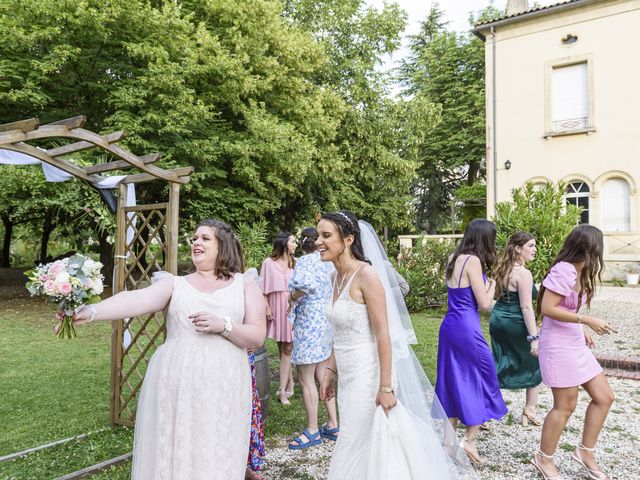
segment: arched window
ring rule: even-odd
[[[584,182],[580,181],[570,182],[567,188],[565,198],[567,204],[575,205],[583,208],[579,222],[580,224],[585,224],[589,223],[589,186]]]
[[[602,187],[602,195],[603,231],[614,231],[625,232],[630,231],[630,188],[628,183],[624,179],[618,178],[614,178],[606,180]]]

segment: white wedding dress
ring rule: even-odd
[[[359,269],[351,277],[335,302],[327,306],[326,313],[334,328],[334,351],[338,375],[338,385],[337,396],[340,421],[340,432],[334,449],[328,476],[328,480],[443,480],[463,478],[475,478],[473,471],[463,459],[461,466],[453,462],[445,452],[442,445],[442,429],[438,430],[430,414],[424,414],[421,419],[401,403],[400,397],[404,396],[410,404],[426,404],[426,399],[420,392],[421,400],[398,393],[398,404],[386,416],[382,408],[376,406],[375,401],[379,386],[379,361],[376,341],[369,318],[366,305],[354,301],[349,294],[351,284]],[[394,370],[393,381],[396,391],[403,391]],[[411,363],[415,357],[406,356],[406,360]],[[394,369],[399,359],[394,358]]]
[[[153,355],[146,373],[137,410],[132,475],[132,480],[240,480],[244,478],[249,448],[252,396],[250,369],[246,350],[237,346],[220,335],[197,333],[189,317],[190,314],[203,311],[212,312],[220,316],[229,316],[234,324],[242,324],[244,317],[244,278],[238,272],[231,284],[211,294],[200,292],[183,277],[173,277],[174,289],[168,309],[166,341]]]

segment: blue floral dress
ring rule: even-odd
[[[325,308],[330,299],[332,291],[331,276],[334,269],[331,263],[321,261],[319,252],[315,252],[302,256],[297,260],[293,276],[289,284],[289,291],[299,290],[307,294],[300,298],[288,319],[293,322],[293,350],[291,360],[294,365],[318,363],[327,359],[331,353],[333,338],[333,329],[325,314]]]

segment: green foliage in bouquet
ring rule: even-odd
[[[566,184],[560,183],[556,185],[548,183],[539,188],[534,188],[534,184],[528,183],[524,187],[513,190],[511,202],[501,202],[496,205],[496,213],[493,219],[497,227],[497,249],[502,249],[511,235],[518,231],[526,231],[535,237],[537,248],[536,258],[528,266],[532,273],[535,282],[541,282],[551,263],[557,254],[568,233],[579,223],[582,208],[567,204],[564,197],[566,190]]]
[[[452,241],[441,239],[430,239],[426,237],[421,237],[415,240],[412,249],[402,249],[398,262],[397,271],[406,279],[410,286],[410,291],[405,299],[409,312],[418,312],[430,307],[441,306],[446,304],[447,293],[445,281],[446,266],[449,255],[453,252],[455,245]]]

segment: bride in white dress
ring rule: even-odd
[[[329,470],[328,480],[404,480],[477,478],[473,470],[455,441],[455,434],[451,429],[427,378],[408,344],[415,343],[415,335],[394,275],[386,270],[390,265],[373,229],[365,222],[359,222],[352,212],[342,211],[323,215],[317,227],[319,233],[318,246],[322,261],[331,261],[336,269],[332,299],[326,310],[335,331],[334,349],[321,388],[321,399],[333,398],[336,373],[338,377],[338,403],[341,427]]]
[[[192,260],[197,272],[183,277],[166,275],[145,289],[122,292],[102,302],[79,309],[75,316],[76,324],[97,320],[113,320],[152,313],[167,309],[167,339],[152,356],[144,380],[137,408],[132,473],[133,480],[244,480],[249,445],[252,404],[251,376],[246,348],[257,348],[263,344],[266,333],[264,300],[256,282],[242,275],[242,249],[231,228],[225,223],[215,220],[205,220],[199,224],[193,237]]]

